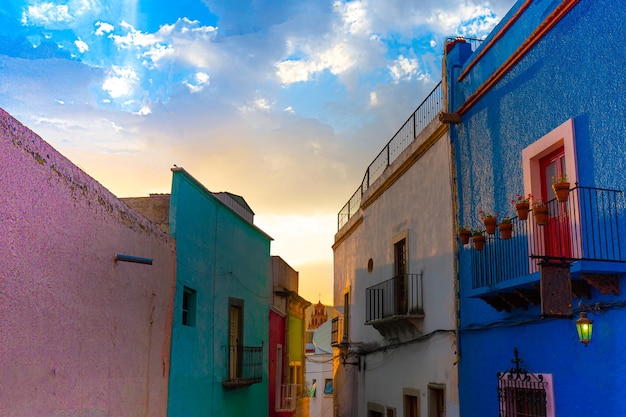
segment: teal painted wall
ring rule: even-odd
[[[269,333],[270,277],[270,237],[237,215],[224,205],[184,170],[174,169],[170,204],[170,233],[177,241],[177,275],[169,389],[168,417],[268,415],[268,377],[267,350]],[[228,297],[244,300],[244,346],[264,346],[262,381],[241,389],[225,390],[221,385],[228,372],[225,347],[228,343]],[[182,325],[182,308],[183,290],[185,286],[196,290],[196,313],[195,326]]]

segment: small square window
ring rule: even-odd
[[[333,393],[333,379],[325,379],[324,390],[324,395],[332,395]]]
[[[196,291],[192,289],[185,286],[183,290],[182,311],[182,324],[186,326],[195,326],[196,318]]]

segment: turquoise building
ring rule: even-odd
[[[268,370],[267,351],[269,332],[269,315],[271,288],[270,267],[270,237],[253,224],[253,212],[242,197],[226,193],[212,193],[182,168],[174,168],[169,210],[170,234],[177,239],[177,274],[172,337],[168,411],[168,417],[241,416],[267,416],[268,404]]]

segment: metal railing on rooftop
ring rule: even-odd
[[[441,81],[436,86],[411,115],[401,128],[400,128],[368,167],[361,184],[349,200],[344,206],[338,214],[338,230],[342,228],[359,209],[363,193],[379,178],[387,167],[392,164],[403,151],[408,147],[433,119],[435,119],[439,113],[443,108],[443,95]]]

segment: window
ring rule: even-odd
[[[349,342],[350,314],[350,291],[348,288],[344,293],[344,310],[343,333],[343,339]]]
[[[401,238],[396,238],[393,249],[394,253],[394,267],[395,301],[396,303],[395,314],[407,314],[408,310],[407,293],[407,243],[407,239],[406,234],[403,234]]]
[[[333,395],[333,379],[325,379],[324,388],[324,395],[329,396]]]
[[[404,408],[404,417],[420,417],[419,408],[419,390],[411,389],[406,389],[406,387],[403,391],[404,395],[404,402],[403,400]]]
[[[228,335],[229,367],[229,379],[233,380],[241,378],[242,374],[243,354],[243,311],[244,305],[243,300],[231,298],[229,298],[229,331]]]
[[[396,412],[395,408],[388,407],[386,411],[387,411],[386,416],[387,417],[394,417],[396,416]]]
[[[182,324],[186,326],[195,326],[196,322],[196,291],[188,287],[184,286],[183,290],[182,311]]]
[[[552,387],[552,376],[548,374],[536,374],[526,373],[522,374],[514,373],[503,373],[498,375],[498,390],[500,413],[500,417],[554,417],[554,407]]]
[[[302,382],[304,377],[304,373],[302,367],[302,363],[299,361],[291,361],[289,364],[289,383],[297,386],[297,394],[300,395],[302,394],[304,388]]]
[[[368,412],[367,416],[370,417],[384,417],[384,413],[385,409],[382,405],[374,403],[368,402],[367,407],[368,408]]]
[[[428,389],[428,417],[445,417],[445,385],[433,384],[429,384]]]

